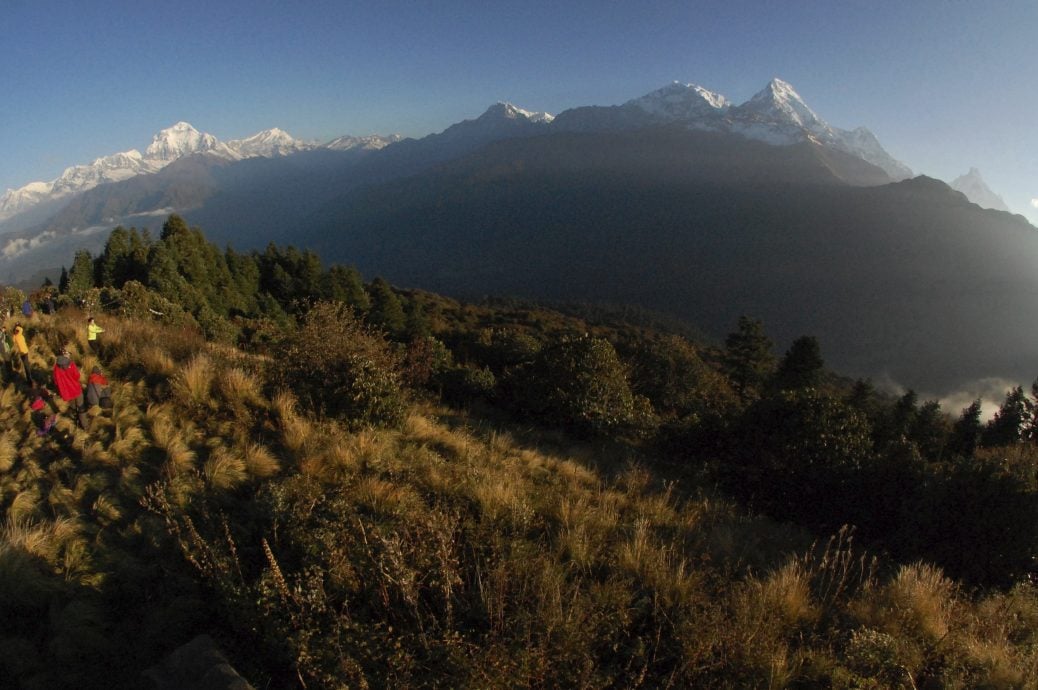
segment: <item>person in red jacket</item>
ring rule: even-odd
[[[85,429],[87,425],[88,418],[84,410],[83,388],[80,379],[80,374],[76,365],[71,358],[67,347],[62,349],[61,353],[55,362],[53,370],[54,383],[61,398],[70,405],[70,409],[76,414],[80,426]]]
[[[86,402],[88,407],[100,406],[105,409],[110,409],[112,406],[112,399],[108,381],[101,371],[100,367],[94,366],[88,378],[88,382],[86,390]]]

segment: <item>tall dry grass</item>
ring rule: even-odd
[[[260,379],[255,375],[238,366],[220,367],[217,377],[216,386],[226,403],[233,406],[241,406],[264,407],[266,402],[263,397]]]
[[[222,490],[232,490],[244,483],[248,477],[247,465],[244,457],[233,450],[225,447],[218,447],[211,452],[208,458],[204,462],[202,472],[208,484],[214,488]]]
[[[274,395],[271,403],[280,425],[282,443],[288,451],[298,458],[306,447],[313,433],[313,423],[309,420],[303,418],[298,411],[298,403],[295,397],[289,391],[281,390]]]
[[[168,404],[153,404],[149,405],[145,414],[145,418],[148,425],[153,445],[164,453],[166,461],[166,473],[171,476],[193,470],[198,454],[189,446],[190,436],[174,420],[174,408]]]
[[[196,355],[180,369],[174,377],[172,387],[174,395],[179,403],[194,411],[206,410],[215,407],[215,401],[212,394],[216,371],[211,358],[203,352]]]

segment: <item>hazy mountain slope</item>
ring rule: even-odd
[[[961,192],[972,202],[982,207],[1006,212],[1010,210],[1003,199],[990,188],[976,168],[971,168],[967,174],[959,176],[948,184],[951,188]]]
[[[568,135],[501,143],[455,164],[351,196],[308,220],[297,242],[317,249],[326,259],[353,262],[367,275],[380,274],[395,282],[461,295],[512,294],[539,298],[626,301],[677,314],[721,337],[742,313],[761,317],[782,346],[800,334],[817,334],[832,365],[848,373],[881,377],[933,391],[991,375],[1030,381],[1038,351],[1038,326],[1025,317],[1038,295],[1038,233],[1020,217],[980,209],[942,183],[924,178],[872,188],[851,187],[832,174],[848,161],[810,145],[777,147],[700,132],[660,130],[616,135]]]

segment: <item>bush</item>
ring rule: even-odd
[[[492,394],[496,385],[496,379],[490,369],[486,367],[480,368],[462,366],[452,368],[444,371],[434,378],[434,382],[440,386],[443,399],[453,403],[462,403],[489,398]]]
[[[782,519],[793,519],[834,529],[847,522],[855,522],[854,503],[862,500],[850,486],[872,460],[870,429],[865,419],[857,411],[838,400],[811,389],[784,391],[774,396],[757,401],[748,408],[731,435],[732,450],[728,464],[721,468],[721,478],[730,490],[757,501],[770,513]]]
[[[282,385],[290,390],[316,413],[343,421],[355,426],[376,425],[395,425],[403,419],[405,400],[400,381],[400,362],[395,350],[378,334],[360,322],[349,307],[340,303],[322,302],[315,305],[305,316],[297,335],[279,349],[277,360],[281,363],[279,373]]]
[[[578,431],[598,433],[636,426],[652,415],[645,399],[636,400],[628,384],[625,371],[612,344],[601,338],[584,337],[573,340],[566,340],[541,350],[529,365],[518,367],[510,372],[508,388],[514,405],[522,412],[568,426]]]
[[[631,386],[634,391],[647,397],[662,415],[675,418],[720,413],[735,406],[736,396],[724,376],[707,365],[691,343],[677,336],[667,336],[656,340],[648,341],[635,349],[632,358]]]

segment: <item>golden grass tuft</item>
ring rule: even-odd
[[[312,422],[301,417],[298,412],[297,400],[290,392],[282,390],[276,393],[272,401],[272,406],[280,423],[282,434],[282,442],[287,449],[296,456],[303,452],[313,433],[313,426]]]
[[[0,409],[7,410],[12,410],[20,407],[19,403],[22,397],[16,386],[8,384],[0,388]]]
[[[970,665],[980,670],[983,676],[982,687],[995,688],[1020,688],[1029,687],[1025,682],[1029,679],[1015,655],[1010,644],[1006,638],[986,639],[971,636],[964,645],[964,657],[969,660]]]
[[[203,466],[203,476],[211,487],[222,490],[232,490],[246,481],[248,477],[245,459],[239,455],[226,448],[221,447],[213,450]]]
[[[81,453],[82,460],[86,466],[103,467],[114,467],[119,465],[118,458],[100,441],[95,441],[84,447]]]
[[[868,599],[869,607],[865,614],[869,626],[896,636],[903,635],[917,636],[933,644],[942,639],[949,633],[949,625],[956,603],[957,586],[937,568],[927,564],[918,563],[901,567],[894,578]]]
[[[22,520],[8,519],[0,530],[0,544],[5,546],[23,550],[27,553],[42,559],[52,565],[58,564],[61,557],[61,549],[70,542],[78,538],[79,526],[73,518],[63,517],[45,522],[34,522],[30,520]]]
[[[4,433],[0,438],[0,473],[8,472],[12,469],[17,460],[18,455],[17,448],[17,443],[14,430],[11,430]]]
[[[333,425],[323,429],[320,435],[326,442],[322,447],[308,449],[299,460],[299,468],[302,473],[328,483],[338,483],[356,474],[365,466],[381,466],[387,457],[394,455],[395,448],[393,444],[392,435],[387,432],[375,430],[366,430],[348,435],[337,433]]]
[[[40,497],[39,492],[36,488],[31,488],[20,491],[13,499],[8,509],[8,519],[14,523],[21,523],[28,522],[38,515],[40,507]]]
[[[77,511],[77,499],[74,492],[63,484],[57,482],[52,485],[47,498],[48,504],[52,512],[59,515],[63,512],[67,514],[75,514]]]
[[[165,378],[169,378],[173,376],[176,370],[176,366],[175,362],[168,352],[160,346],[152,344],[148,344],[143,346],[137,356],[139,361],[148,374]]]
[[[434,422],[424,415],[413,412],[406,416],[401,426],[403,433],[409,437],[419,441],[426,440],[438,434],[438,430]]]
[[[135,423],[123,424],[117,419],[114,423],[114,433],[109,449],[114,456],[126,462],[134,462],[140,458],[139,449],[146,444],[144,432],[140,425]]]
[[[145,417],[150,427],[150,432],[154,446],[164,451],[167,461],[167,473],[171,476],[193,469],[196,461],[196,454],[190,447],[186,438],[187,430],[178,428],[173,419],[173,408],[167,404],[150,404],[146,410]]]
[[[262,445],[253,443],[246,443],[242,449],[242,453],[247,472],[252,476],[258,478],[268,478],[278,474],[281,468],[280,462],[277,458],[269,449]]]
[[[213,405],[212,392],[215,375],[214,366],[210,357],[203,353],[199,353],[185,365],[173,378],[173,393],[183,404],[197,408],[208,408]]]
[[[419,506],[420,500],[413,490],[406,486],[398,484],[375,477],[367,477],[360,480],[353,492],[360,504],[370,507],[374,511],[384,514],[396,514],[400,515],[409,514]]]
[[[258,407],[265,405],[259,380],[240,367],[228,367],[220,370],[217,379],[217,387],[226,402],[233,405],[250,405]]]
[[[122,518],[123,512],[117,498],[113,495],[107,492],[102,492],[95,500],[92,509],[93,514],[105,523],[109,523],[117,521]]]
[[[496,473],[489,472],[481,474],[475,481],[471,491],[478,504],[483,515],[491,520],[507,520],[518,527],[527,523],[533,518],[533,510],[527,498],[524,484],[511,477],[502,476]]]
[[[760,606],[776,616],[783,625],[789,627],[796,627],[813,623],[818,619],[819,611],[812,599],[810,576],[799,561],[792,560],[768,575],[764,580],[759,582],[757,594]]]

